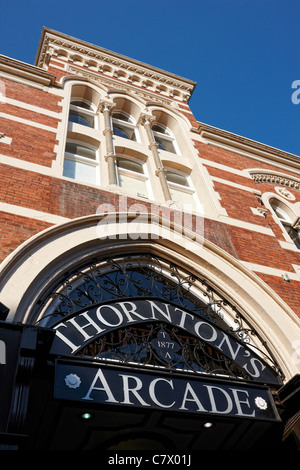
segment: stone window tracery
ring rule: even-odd
[[[115,192],[121,192],[133,197],[153,199],[160,203],[164,202],[169,206],[179,204],[181,208],[188,211],[197,212],[201,211],[191,179],[190,172],[179,172],[174,182],[174,171],[165,167],[168,160],[172,163],[173,158],[180,158],[180,151],[174,131],[179,126],[174,117],[164,110],[155,107],[152,111],[146,107],[146,113],[141,111],[141,104],[135,99],[120,92],[112,92],[103,99],[94,85],[76,83],[70,86],[70,102],[68,112],[68,125],[63,168],[63,176],[87,183],[103,186]],[[155,185],[156,180],[159,184]]]
[[[114,111],[112,115],[113,131],[114,135],[134,141],[137,141],[137,131],[135,122],[132,116],[128,115],[128,114],[121,111]]]
[[[94,128],[95,126],[95,117],[94,106],[90,103],[86,101],[79,99],[73,99],[70,104],[69,117],[69,122],[73,122],[87,127]]]

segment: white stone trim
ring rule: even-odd
[[[256,194],[258,194],[257,193],[256,189],[236,183],[226,179],[214,176],[211,176],[212,181],[215,181],[241,190],[250,192]]]
[[[261,265],[249,262],[241,261],[242,264],[250,270],[254,272],[269,275],[278,277],[282,277],[284,274],[288,274],[290,280],[299,281],[300,281],[300,266],[294,265],[292,265],[294,268],[296,272],[293,272],[275,268],[269,267],[270,266]]]
[[[4,164],[28,171],[34,172],[51,177],[56,177],[63,180],[70,181],[75,184],[87,186],[84,182],[61,176],[57,169],[45,167],[40,165],[10,157],[0,154],[0,163]],[[240,220],[228,217],[226,211],[213,217],[209,211],[204,212],[204,214],[202,214],[205,219],[219,221],[225,224],[240,227],[240,228],[257,232],[263,233],[270,236],[274,236],[273,232],[270,228]],[[106,186],[88,184],[88,186],[101,190],[110,191],[110,189]],[[146,202],[156,205],[163,205],[165,203],[149,199]],[[53,166],[59,167],[58,166],[57,162],[53,162]],[[197,194],[201,196],[201,192],[198,190]],[[200,197],[200,202],[202,205],[202,201]]]
[[[33,172],[49,176],[54,176],[53,174],[53,170],[49,167],[44,166],[34,163],[23,160],[13,157],[0,154],[0,163],[5,165],[14,167],[19,169]],[[54,161],[52,161],[52,166],[54,163]]]
[[[221,216],[217,219],[211,219],[214,220],[218,220],[223,223],[226,224],[235,226],[244,229],[252,231],[257,232],[274,237],[275,236],[271,228],[262,226],[263,225],[257,225],[249,222],[224,216]]]
[[[286,241],[278,240],[278,241],[282,248],[291,250],[299,252],[299,249],[295,245],[291,238],[286,231],[283,226],[281,222],[274,212],[270,203],[270,200],[273,199],[280,201],[284,204],[284,206],[288,207],[294,215],[294,220],[291,221],[295,223],[298,219],[300,214],[300,203],[292,203],[276,193],[270,192],[264,192],[261,199],[264,205],[269,211],[275,222],[279,227],[285,240]]]
[[[32,105],[22,101],[20,101],[6,97],[5,99],[7,104],[21,108],[25,109],[29,111],[32,111],[36,113],[45,115],[56,119],[59,120],[61,119],[61,113],[56,112],[54,111],[48,110],[45,108],[40,107],[35,105]]]
[[[25,217],[45,222],[52,224],[59,224],[67,222],[71,219],[56,215],[24,207],[6,203],[0,201],[0,211],[1,211],[19,216]]]
[[[202,164],[205,165],[224,171],[241,177],[249,179],[253,179],[249,174],[248,170],[239,170],[222,164],[206,159],[202,157],[198,157]]]
[[[40,129],[51,132],[56,133],[57,133],[57,129],[34,121],[29,120],[5,113],[0,112],[0,117],[16,122]]]
[[[300,166],[299,157],[284,151],[251,140],[213,127],[199,123],[199,128],[193,130],[200,134],[206,143],[228,151],[242,155],[261,162],[265,162],[270,165],[271,164],[281,169],[285,169],[287,171],[299,171]]]
[[[299,249],[295,246],[295,244],[292,240],[290,241],[286,241],[278,240],[279,243],[282,248],[288,250],[294,251],[298,253],[299,253]]]
[[[12,138],[7,136],[3,134],[1,134],[0,137],[0,144],[3,144],[10,145],[12,141]]]
[[[34,81],[35,77],[34,73],[30,74],[20,75],[21,76],[15,75],[14,76],[14,71],[13,67],[9,68],[7,68],[7,71],[2,70],[0,65],[0,77],[1,77],[10,81],[11,81],[29,86],[33,88],[39,89],[45,91],[47,91],[50,84],[46,83],[49,81],[44,82]]]

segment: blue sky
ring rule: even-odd
[[[31,64],[34,62],[43,26],[50,28],[196,81],[197,85],[189,104],[197,120],[300,156],[300,91],[300,51],[300,0],[94,0],[83,2],[67,0],[44,2],[29,0],[7,0],[1,4],[0,31],[0,53]],[[295,105],[292,101],[292,93],[299,102]],[[291,85],[298,80],[299,84],[294,90]]]

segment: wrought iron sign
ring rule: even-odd
[[[146,365],[153,365],[198,372],[206,372],[230,375],[251,379],[260,382],[278,384],[278,376],[267,364],[248,347],[236,338],[216,325],[186,310],[181,309],[174,304],[163,302],[159,299],[131,299],[120,301],[115,301],[103,303],[89,308],[68,317],[54,326],[56,333],[51,352],[55,354],[92,356],[92,357]]]
[[[228,376],[274,384],[282,383],[281,373],[265,342],[262,341],[237,308],[210,286],[207,280],[197,278],[172,263],[149,254],[140,254],[96,259],[88,265],[84,264],[81,268],[66,274],[51,293],[46,294],[36,313],[38,324],[55,329],[56,334],[51,353],[87,357],[103,361],[112,361],[165,368],[171,370]],[[227,318],[231,319],[230,325]]]
[[[228,417],[237,417],[251,420],[280,421],[269,390],[267,387],[236,382],[217,381],[207,377],[201,379],[193,377],[164,375],[149,371],[132,370],[128,368],[99,365],[94,363],[57,360],[55,378],[55,398],[93,404],[103,404],[117,405],[191,413]]]

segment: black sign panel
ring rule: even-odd
[[[207,415],[214,415],[235,417],[253,420],[280,421],[268,387],[258,385],[252,386],[238,381],[232,382],[201,377],[196,377],[181,375],[157,373],[125,367],[117,367],[100,363],[81,361],[71,361],[58,359],[56,363],[54,396],[58,399],[68,400],[85,403],[115,405],[130,407],[140,407],[146,409],[156,409]]]
[[[64,319],[55,326],[56,334],[51,351],[51,353],[58,355],[76,355],[78,351],[90,342],[111,331],[129,326],[158,321],[173,325],[186,331],[195,337],[215,348],[244,370],[247,375],[257,382],[272,384],[282,383],[280,379],[274,370],[268,365],[245,344],[229,333],[216,325],[188,311],[184,310],[173,304],[164,302],[158,299],[135,299],[131,298],[126,300],[109,302],[88,308]]]

